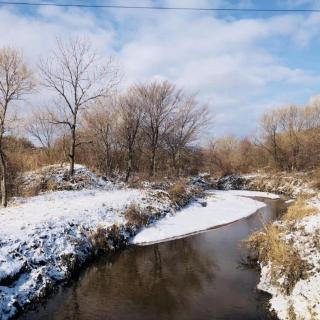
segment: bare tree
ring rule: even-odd
[[[144,115],[143,105],[143,101],[141,101],[141,97],[139,94],[139,89],[135,86],[128,90],[126,94],[121,97],[119,102],[120,121],[119,128],[120,138],[125,148],[126,152],[126,174],[125,181],[128,181],[132,171],[133,167],[133,163],[134,151],[135,147],[141,127]]]
[[[26,120],[25,127],[26,132],[41,145],[41,147],[48,151],[51,149],[56,138],[57,134],[56,130],[55,125],[50,122],[48,118],[48,110],[44,109],[45,110],[33,110],[30,115]]]
[[[278,110],[272,110],[267,112],[262,116],[260,124],[260,138],[257,138],[255,144],[261,147],[265,150],[271,155],[276,166],[281,169],[283,168],[283,151],[281,147],[280,139],[279,135],[280,129],[280,118]]]
[[[22,55],[16,50],[8,48],[0,49],[0,154],[1,176],[1,191],[2,205],[7,207],[7,170],[6,157],[3,148],[3,142],[7,127],[8,115],[9,108],[13,102],[21,99],[24,95],[28,93],[34,88],[35,84],[33,80],[32,73],[28,66],[24,63]]]
[[[44,86],[54,91],[57,95],[59,99],[59,114],[52,112],[51,117],[51,122],[55,124],[68,126],[70,133],[70,149],[69,153],[70,167],[70,175],[74,174],[75,153],[76,149],[81,143],[77,141],[77,137],[78,117],[80,112],[87,109],[99,99],[108,95],[110,91],[119,82],[118,71],[111,58],[106,61],[101,60],[88,42],[83,39],[76,38],[64,43],[59,40],[57,42],[57,48],[47,60],[41,60],[40,65]]]
[[[102,171],[106,173],[110,173],[113,167],[113,153],[115,145],[116,135],[116,125],[117,119],[116,119],[114,102],[109,99],[97,104],[93,109],[88,112],[84,114],[84,126],[83,130],[82,135],[86,137],[87,141],[88,142],[92,143],[92,147],[94,151],[92,157],[94,157],[96,162]]]
[[[177,90],[175,86],[167,81],[154,81],[154,82],[137,87],[142,103],[143,101],[144,114],[143,129],[150,155],[150,160],[149,175],[154,176],[156,172],[156,159],[158,150],[172,124],[171,119],[172,112],[176,109],[181,98],[181,90]]]
[[[199,132],[210,120],[207,106],[199,104],[194,95],[191,96],[184,96],[181,100],[177,109],[172,115],[172,125],[168,131],[165,137],[165,142],[171,156],[174,169],[179,176],[181,153],[187,146],[198,138]]]

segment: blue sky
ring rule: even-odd
[[[285,14],[245,13],[177,12],[120,10],[44,8],[7,7],[3,6],[0,10],[0,45],[15,46],[23,51],[28,62],[35,67],[40,56],[46,55],[54,46],[57,37],[65,39],[79,35],[88,38],[102,55],[112,55],[120,66],[124,74],[122,89],[134,82],[143,82],[152,79],[167,79],[176,83],[190,93],[197,92],[200,100],[207,103],[215,117],[211,130],[214,135],[232,134],[243,136],[254,132],[258,121],[262,113],[269,109],[291,103],[304,104],[317,99],[320,89],[320,13]],[[94,1],[74,0],[72,2],[100,4],[147,5],[209,7],[282,8],[300,8],[304,9],[317,8],[317,1],[302,0],[242,1],[212,0],[135,0],[119,1],[98,0]],[[37,99],[29,100],[30,109],[44,102],[44,94],[39,92]],[[66,0],[55,0],[61,3],[70,2]]]

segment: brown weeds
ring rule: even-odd
[[[179,181],[171,187],[168,191],[169,197],[172,202],[177,205],[182,207],[188,203],[192,195],[188,192],[186,185],[187,184],[183,181]]]
[[[310,269],[308,264],[300,256],[297,250],[292,245],[287,243],[281,236],[283,230],[280,227],[273,224],[265,226],[264,231],[254,232],[246,242],[247,246],[262,264],[267,265],[270,261],[271,265],[271,278],[274,285],[280,286],[278,279],[283,278],[284,282],[280,285],[286,294],[290,294],[295,285],[300,279],[304,279],[306,276],[306,272]]]
[[[149,220],[149,216],[146,212],[142,211],[140,207],[137,204],[133,203],[129,205],[129,206],[124,213],[124,215],[128,223],[131,224],[141,227],[147,224]]]

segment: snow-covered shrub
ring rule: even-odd
[[[269,264],[271,269],[270,274],[273,285],[279,287],[286,294],[290,294],[296,283],[301,279],[305,279],[310,267],[308,263],[300,257],[299,253],[293,245],[282,237],[282,231],[280,226],[274,224],[270,224],[265,227],[264,231],[259,231],[252,234],[246,242],[247,246],[259,262],[261,266],[265,266]]]
[[[168,190],[169,197],[170,199],[174,204],[182,207],[188,203],[192,195],[190,191],[189,191],[185,182],[184,181],[180,181],[176,183]]]
[[[144,211],[136,204],[135,203],[131,203],[128,207],[124,213],[124,215],[128,223],[135,226],[140,227],[147,225],[149,221],[149,215]]]
[[[98,227],[91,235],[89,239],[93,248],[94,255],[97,255],[101,253],[112,253],[116,251],[116,249],[120,249],[126,247],[128,244],[129,238],[131,235],[132,230],[130,227],[126,227],[122,225],[113,224],[112,226],[105,228],[102,226]]]

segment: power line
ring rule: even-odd
[[[164,10],[181,11],[205,11],[228,12],[250,12],[279,13],[305,13],[320,12],[320,9],[287,9],[265,8],[212,8],[206,7],[174,7],[152,6],[137,6],[115,5],[96,5],[73,3],[68,4],[64,3],[60,4],[59,3],[29,2],[18,2],[0,1],[0,6],[5,6],[9,5],[18,6],[42,6],[65,7],[90,8],[101,8],[120,9],[153,10]]]

